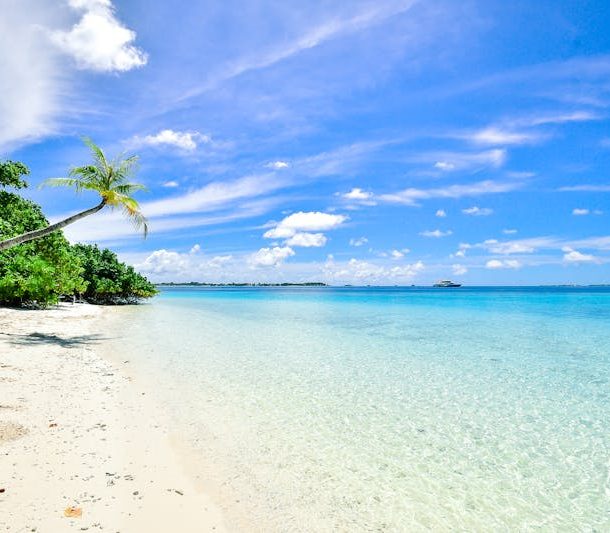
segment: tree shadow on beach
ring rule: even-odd
[[[15,345],[26,346],[52,344],[66,348],[71,348],[88,345],[97,344],[106,338],[98,334],[92,334],[69,337],[62,337],[52,334],[46,334],[34,332],[29,334],[1,334],[9,337],[8,343]]]

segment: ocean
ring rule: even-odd
[[[152,385],[160,411],[179,446],[188,451],[190,472],[214,492],[238,531],[498,531],[515,530],[610,531],[610,288],[602,288],[290,288],[218,288],[166,287],[152,303],[120,309],[112,343]]]

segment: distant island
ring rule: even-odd
[[[321,282],[289,283],[219,283],[197,282],[163,282],[155,284],[158,286],[192,286],[215,287],[324,287],[328,284]]]

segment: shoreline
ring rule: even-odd
[[[47,310],[0,309],[0,455],[0,515],[6,531],[75,531],[88,530],[131,531],[226,531],[225,521],[220,509],[186,471],[183,460],[171,442],[171,434],[151,401],[119,362],[130,358],[117,353],[111,358],[104,355],[105,325],[110,320],[113,309],[85,304],[62,304]],[[81,517],[69,518],[63,514],[70,506],[81,510]]]

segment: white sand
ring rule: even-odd
[[[222,514],[206,494],[196,487],[185,471],[152,404],[122,368],[103,358],[95,349],[103,344],[102,315],[114,310],[86,305],[63,305],[53,309],[41,311],[0,310],[0,531],[25,531],[50,532],[97,530],[126,533],[133,532],[190,532],[225,531]],[[83,509],[81,518],[66,518],[63,511],[71,506]]]

